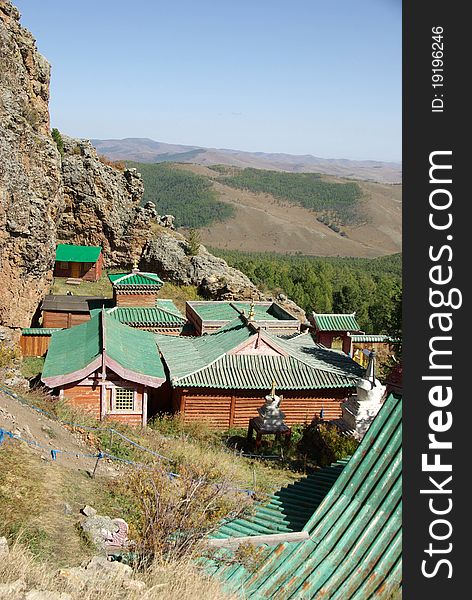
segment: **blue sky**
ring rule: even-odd
[[[175,2],[156,0],[79,0],[12,0],[22,14],[21,22],[35,35],[39,49],[52,65],[51,102],[51,125],[72,136],[91,138],[148,137],[162,142],[254,151],[311,154],[326,158],[401,160],[401,0],[182,0]]]

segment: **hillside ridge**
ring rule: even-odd
[[[401,162],[387,162],[372,160],[357,160],[330,158],[322,158],[308,154],[296,155],[285,153],[252,152],[223,148],[208,148],[201,146],[170,144],[145,138],[103,139],[94,139],[90,140],[99,153],[105,155],[111,160],[129,160],[139,162],[146,162],[179,161],[179,153],[183,162],[191,162],[207,166],[219,164],[231,166],[246,167],[295,172],[316,172],[348,178],[374,181],[385,183],[401,183]]]

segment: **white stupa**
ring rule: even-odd
[[[360,379],[356,387],[358,392],[341,405],[343,417],[342,418],[346,425],[346,429],[352,432],[355,437],[361,439],[367,431],[370,425],[381,408],[385,394],[386,388],[375,376],[375,351],[371,351],[369,355],[369,361],[364,378]]]

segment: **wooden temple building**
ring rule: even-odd
[[[89,281],[96,281],[102,276],[103,262],[103,256],[101,247],[95,246],[83,246],[64,244],[59,244],[56,249],[54,276],[59,277],[64,277]]]
[[[347,354],[350,354],[351,348],[351,339],[350,334],[355,333],[363,334],[355,317],[355,313],[347,314],[323,314],[313,312],[309,318],[315,333],[315,338],[318,343],[322,344],[328,348],[335,348],[340,349]]]
[[[315,342],[309,332],[284,339],[263,329],[253,320],[242,315],[215,333],[197,337],[172,336],[132,328],[115,318],[112,311],[105,309],[99,311],[87,322],[72,328],[53,332],[41,380],[73,405],[85,409],[98,418],[109,418],[133,424],[145,423],[148,415],[163,411],[181,412],[185,421],[206,421],[214,427],[225,429],[235,426],[246,427],[250,418],[255,416],[274,379],[277,386],[277,393],[283,397],[282,406],[288,424],[309,422],[315,417],[333,420],[341,416],[341,404],[354,390],[363,369],[344,353],[325,348]],[[120,399],[126,396],[127,400],[116,404],[117,392]]]
[[[157,299],[157,295],[164,282],[154,273],[140,272],[136,267],[129,273],[117,273],[108,275],[113,287],[113,297],[115,306],[137,306],[141,307],[150,306],[154,306]]]
[[[334,421],[342,415],[341,404],[355,389],[356,382],[363,372],[362,368],[344,353],[325,348],[315,342],[309,333],[300,334],[288,339],[284,339],[260,328],[256,322],[241,316],[218,331],[201,337],[181,337],[172,339],[167,336],[156,334],[156,341],[168,373],[173,411],[182,413],[186,421],[206,421],[217,428],[246,427],[250,418],[257,416],[257,411],[271,387],[271,381],[275,380],[278,394],[283,396],[281,407],[286,416],[285,420],[287,424],[310,422],[315,416]]]
[[[56,390],[60,398],[92,415],[96,418],[122,422],[132,425],[146,425],[149,404],[160,405],[159,389],[166,381],[166,376],[162,362],[157,351],[154,335],[150,332],[137,330],[122,324],[104,311],[101,312],[85,323],[72,328],[56,331],[52,335],[41,379],[48,387]]]
[[[253,302],[231,301],[187,301],[186,306],[186,317],[198,336],[217,331],[242,314],[247,316],[251,314],[251,318],[256,321],[259,327],[278,335],[291,335],[300,331],[301,322],[275,302]]]

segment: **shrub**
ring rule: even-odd
[[[235,493],[227,482],[216,485],[209,482],[204,470],[191,469],[181,466],[178,477],[173,478],[161,467],[157,465],[153,468],[137,470],[129,474],[128,487],[131,494],[136,500],[139,515],[137,549],[140,562],[145,566],[152,563],[154,559],[177,560],[198,555],[204,552],[203,540],[210,533],[217,530],[222,520],[237,518],[245,514],[250,504],[250,500],[244,500],[241,494]]]
[[[336,461],[347,457],[353,454],[359,443],[354,438],[342,434],[336,425],[319,420],[315,420],[312,424],[307,427],[298,445],[298,451],[305,454],[318,465],[324,467]]]
[[[198,255],[201,242],[201,236],[198,230],[194,229],[190,229],[187,241],[188,241],[188,247],[187,251],[188,255],[193,256]]]
[[[105,156],[103,155],[99,155],[98,158],[101,163],[111,167],[118,171],[123,172],[127,168],[125,163],[122,161],[113,161],[109,159]]]
[[[13,368],[17,364],[21,357],[21,355],[18,349],[7,346],[2,344],[0,347],[0,369],[7,368]]]
[[[52,137],[56,144],[58,150],[62,159],[64,156],[64,143],[61,134],[57,128],[53,128],[51,132]]]

